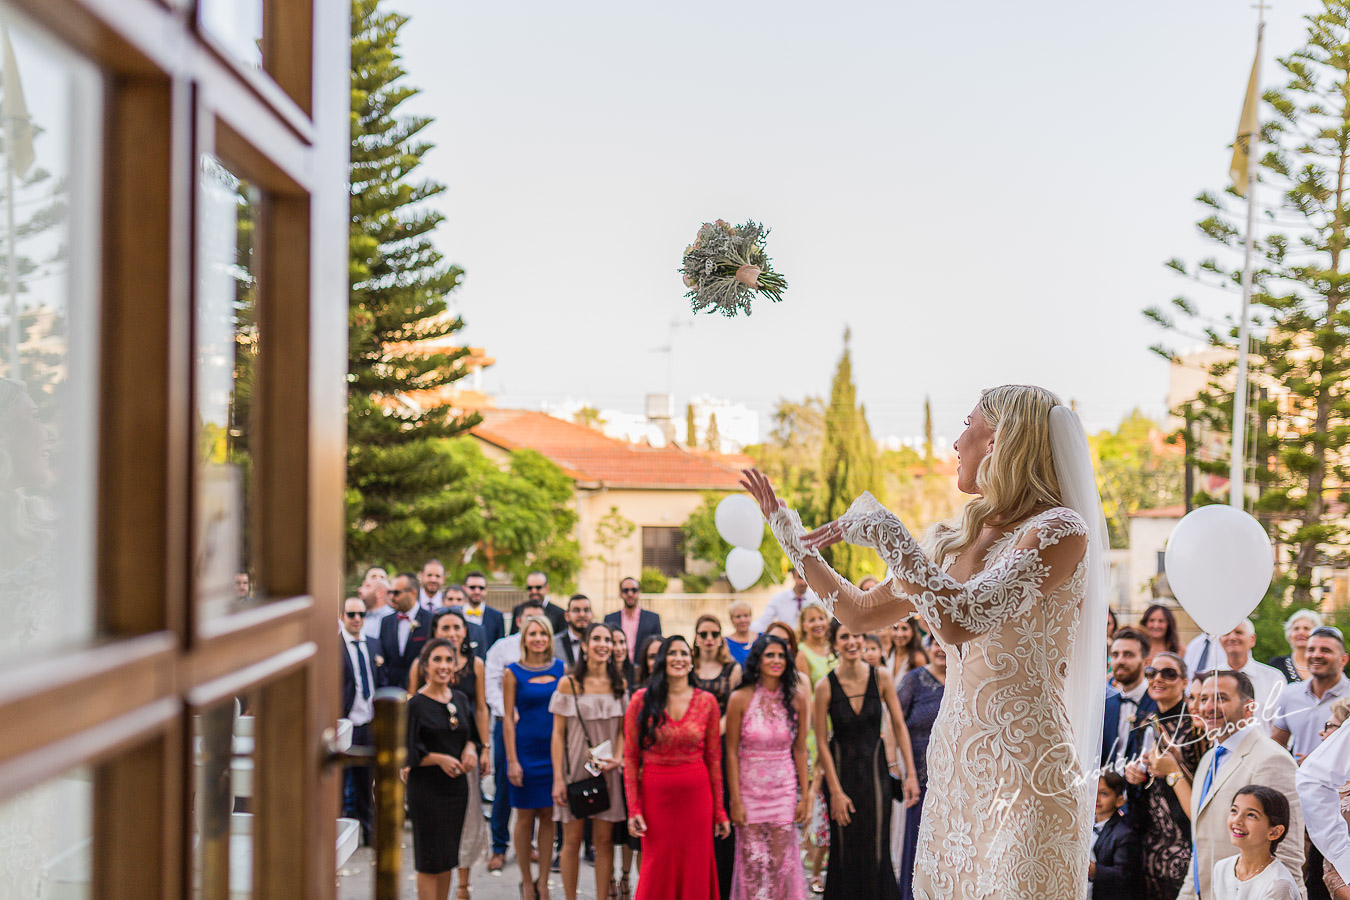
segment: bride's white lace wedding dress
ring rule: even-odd
[[[961,628],[977,636],[949,649],[946,688],[928,749],[928,783],[919,836],[913,895],[924,900],[1080,900],[1086,892],[1092,792],[1085,790],[1063,695],[1086,582],[1087,526],[1077,512],[1061,506],[1032,517],[999,540],[987,553],[982,570],[962,584],[953,577],[927,557],[901,521],[865,493],[840,520],[847,542],[876,549],[894,576],[867,595],[826,567],[818,553],[802,547],[805,531],[795,510],[781,509],[770,518],[770,527],[798,570],[813,556],[839,584],[827,603],[845,596],[866,607],[898,600],[910,600],[932,629]]]

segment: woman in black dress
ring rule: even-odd
[[[408,702],[408,765],[407,806],[412,828],[418,900],[447,900],[454,871],[459,861],[459,848],[468,801],[469,781],[465,773],[476,773],[481,743],[469,698],[450,686],[456,654],[453,645],[445,639],[432,639],[424,646],[419,662],[427,681]]]
[[[890,673],[870,666],[861,659],[861,639],[836,620],[831,623],[830,642],[841,664],[817,683],[814,700],[815,727],[818,735],[831,734],[827,751],[819,754],[830,811],[830,863],[823,896],[828,900],[899,900],[900,895],[890,851],[891,787],[881,733],[883,702],[889,711],[898,751],[905,764],[904,794],[907,806],[913,806],[919,796],[912,747]]]
[[[739,686],[742,674],[740,665],[734,661],[726,644],[720,619],[713,614],[704,614],[697,619],[695,629],[696,639],[693,655],[693,668],[689,680],[695,687],[713,694],[717,701],[721,716],[721,730],[723,737],[723,762],[725,767],[725,731],[727,706],[732,692]],[[730,836],[714,840],[714,851],[718,872],[720,900],[729,900],[732,878],[735,866],[735,836]],[[729,808],[730,796],[724,769],[723,776],[724,807]]]

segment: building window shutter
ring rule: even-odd
[[[656,568],[667,576],[682,576],[685,572],[684,532],[678,527],[651,527],[643,526],[642,531],[642,568]]]

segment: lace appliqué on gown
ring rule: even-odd
[[[910,601],[932,627],[960,626],[977,636],[949,652],[947,685],[928,749],[928,785],[920,830],[914,889],[917,898],[1079,900],[1086,891],[1092,801],[1077,774],[1080,770],[1063,693],[1086,584],[1086,563],[1081,552],[1066,562],[1060,550],[1061,581],[1046,593],[1041,588],[1052,574],[1047,552],[1069,536],[1087,536],[1087,526],[1074,510],[1055,508],[1029,519],[990,548],[984,569],[962,584],[927,557],[900,520],[865,493],[840,520],[849,543],[875,548],[895,576],[884,584],[894,598]],[[804,530],[796,513],[782,508],[769,519],[772,530],[800,572],[806,557],[821,558],[801,545]],[[849,583],[840,578],[828,601],[832,605],[844,591],[856,599],[862,595]]]

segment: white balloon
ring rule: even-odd
[[[1204,631],[1212,635],[1225,635],[1254,610],[1266,592],[1273,574],[1274,560],[1271,540],[1259,522],[1247,513],[1226,505],[1210,505],[1195,509],[1180,521],[1169,538],[1165,554],[1165,566],[1168,583],[1178,601]]]
[[[764,561],[758,550],[753,550],[740,547],[735,547],[729,552],[726,563],[726,575],[729,582],[734,589],[739,591],[748,589],[758,581],[764,570]]]
[[[738,493],[726,496],[719,503],[715,511],[715,525],[719,534],[732,546],[758,551],[763,538],[764,520],[756,502],[747,495]]]

